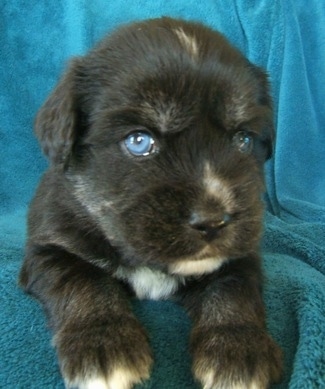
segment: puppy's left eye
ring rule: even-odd
[[[248,154],[253,150],[254,142],[253,137],[249,132],[245,131],[238,131],[233,137],[233,143],[236,148],[241,152],[247,154]]]
[[[129,153],[133,156],[138,157],[144,157],[152,154],[158,151],[157,143],[155,139],[147,132],[143,131],[137,131],[139,132],[134,132],[128,135],[124,140],[124,146]]]

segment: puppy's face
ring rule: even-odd
[[[266,78],[263,72],[251,64],[219,34],[201,26],[164,19],[159,19],[133,25],[120,30],[85,57],[74,61],[69,70],[43,108],[37,119],[36,128],[44,149],[57,169],[61,169],[70,182],[73,195],[121,255],[122,262],[133,265],[149,265],[177,274],[185,275],[200,274],[218,268],[226,259],[239,257],[255,250],[260,236],[262,206],[260,197],[263,189],[263,163],[270,156],[273,136],[271,108]]]

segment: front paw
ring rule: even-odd
[[[204,389],[264,389],[268,388],[271,382],[279,381],[282,370],[282,353],[279,348],[263,329],[253,326],[219,326],[217,327],[201,327],[194,330],[192,335],[191,342],[193,357],[193,372],[195,377],[201,384]]]
[[[58,355],[61,372],[67,389],[130,389],[135,384],[149,378],[152,361],[151,352],[146,334],[136,319],[127,317],[108,322],[94,325],[89,324],[67,325],[59,331],[53,339]]]

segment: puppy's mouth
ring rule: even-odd
[[[176,219],[168,223],[161,224],[161,218],[155,222],[154,220],[147,220],[147,224],[139,215],[139,221],[137,225],[133,224],[132,219],[129,219],[129,224],[127,230],[123,234],[126,240],[119,247],[124,259],[125,264],[134,266],[143,265],[155,268],[159,268],[170,274],[185,276],[197,276],[217,270],[220,267],[228,260],[237,257],[247,250],[243,245],[240,239],[236,240],[237,232],[236,225],[236,221],[218,222],[216,227],[196,227],[191,226],[191,218],[189,223],[179,223]],[[250,244],[247,239],[247,244]]]
[[[173,236],[168,239],[174,243],[168,244],[167,237],[164,242],[156,242],[148,241],[140,245],[133,239],[128,238],[126,244],[118,246],[122,254],[124,265],[139,266],[146,266],[159,269],[170,274],[182,276],[199,276],[216,270],[220,267],[230,258],[222,244],[218,245],[216,240],[209,243],[201,239],[192,237],[185,234],[176,240]]]
[[[220,185],[215,189],[215,183],[209,180],[209,192],[200,190],[193,185],[169,185],[159,186],[143,192],[137,196],[120,212],[116,211],[112,223],[116,228],[114,235],[116,239],[116,245],[122,256],[122,260],[125,265],[155,267],[172,274],[184,276],[197,275],[212,272],[224,264],[227,260],[237,258],[250,252],[258,243],[260,236],[260,206],[258,197],[249,192],[250,196],[254,201],[246,201],[246,192],[240,194],[243,199],[240,204],[233,191],[224,189],[220,195]]]
[[[216,270],[222,266],[228,259],[227,257],[222,255],[219,253],[214,253],[214,252],[209,245],[204,248],[196,255],[181,259],[173,263],[168,266],[168,273],[172,274],[184,276],[199,276]]]

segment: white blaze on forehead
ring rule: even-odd
[[[197,40],[192,36],[184,32],[183,28],[179,28],[174,30],[179,40],[183,46],[191,56],[195,59],[198,57],[199,50]]]
[[[229,186],[225,180],[217,176],[213,171],[209,163],[207,162],[204,168],[203,181],[203,185],[207,195],[215,198],[220,200],[221,204],[225,207],[226,211],[230,212],[232,205],[234,201],[232,192]]]

